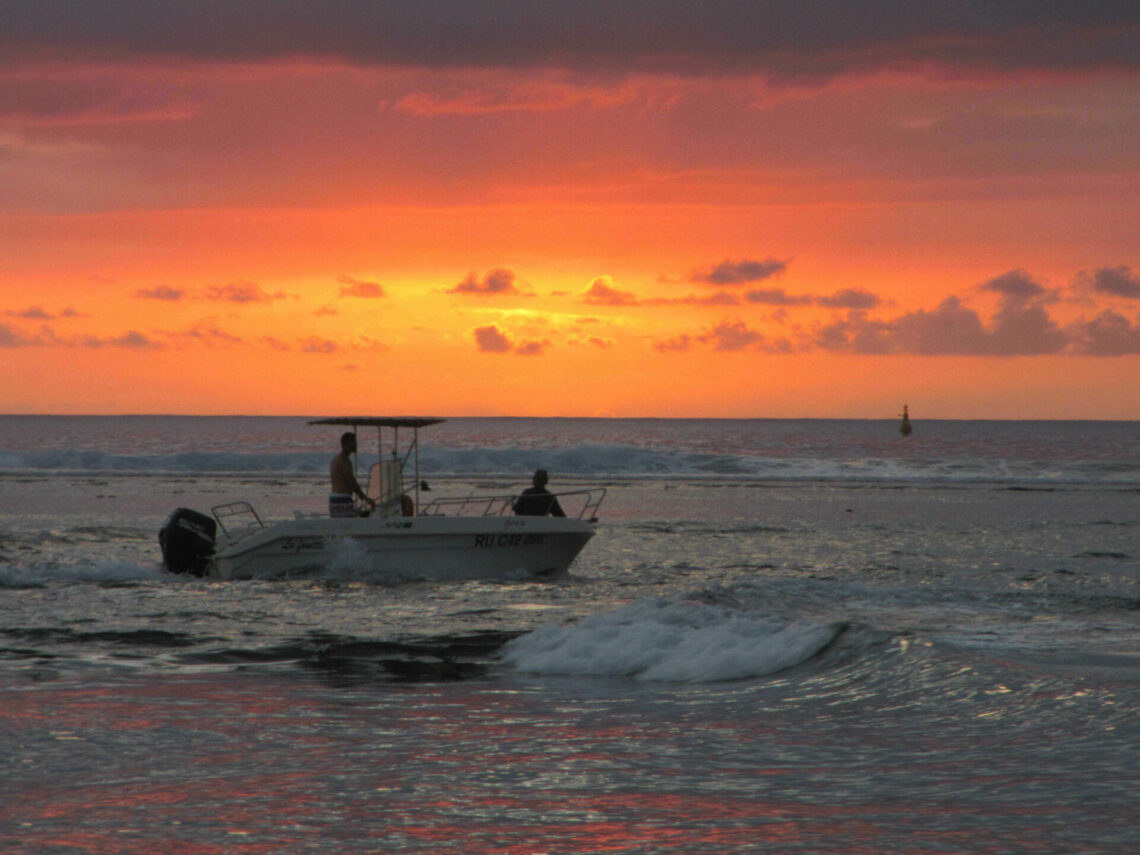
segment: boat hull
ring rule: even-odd
[[[239,533],[231,540],[218,544],[208,575],[222,579],[286,578],[314,574],[323,574],[389,581],[513,580],[563,574],[594,533],[594,525],[586,520],[548,517],[466,517],[424,516],[417,517],[311,518],[285,521]]]

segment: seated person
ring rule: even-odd
[[[533,486],[524,490],[514,504],[513,509],[516,515],[543,516],[550,514],[556,517],[566,517],[556,497],[546,489],[548,474],[545,469],[540,468],[535,471],[533,478]]]
[[[353,496],[358,496],[375,509],[375,502],[362,490],[355,477],[351,456],[357,450],[355,433],[347,432],[341,436],[341,451],[331,460],[330,469],[331,491],[329,498],[329,511],[331,517],[351,517],[357,515],[353,500]]]

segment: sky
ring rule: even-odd
[[[227,2],[43,0],[0,3],[0,413],[122,413],[895,418],[906,402],[913,418],[1140,419],[1140,4],[1129,2],[817,0],[596,0]]]

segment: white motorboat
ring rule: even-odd
[[[283,578],[342,569],[386,581],[419,580],[511,580],[562,575],[594,534],[604,487],[554,494],[567,516],[526,516],[513,511],[518,494],[437,498],[422,505],[419,468],[419,429],[444,421],[438,418],[394,417],[346,417],[315,420],[309,424],[378,429],[379,462],[371,467],[366,493],[377,503],[374,511],[346,517],[297,512],[294,518],[266,523],[248,501],[239,501],[213,507],[211,516],[181,507],[172,513],[159,535],[165,566],[172,571],[224,579]],[[401,449],[400,430],[411,430],[411,441]],[[385,430],[391,430],[391,445],[385,450]],[[406,481],[404,475],[410,466],[412,477]]]

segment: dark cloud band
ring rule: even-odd
[[[230,3],[188,0],[41,0],[0,6],[0,56],[90,56],[113,60],[160,56],[223,61],[249,61],[291,56],[332,58],[352,63],[441,67],[564,67],[590,71],[757,72],[780,78],[824,78],[846,72],[931,64],[992,70],[1122,68],[1140,66],[1140,3],[1078,0],[961,0],[952,4],[941,0],[800,0],[581,0],[571,3],[516,0],[476,3],[465,0],[328,0],[319,4],[297,0],[248,0]]]

